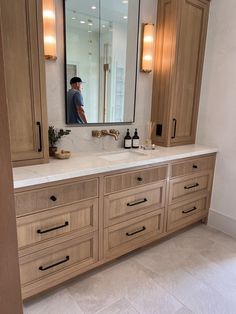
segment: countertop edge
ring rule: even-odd
[[[20,180],[14,180],[14,189],[27,188],[42,184],[51,183],[63,180],[73,179],[86,176],[95,175],[99,175],[107,172],[116,171],[138,167],[173,161],[186,158],[211,154],[217,153],[219,149],[205,147],[205,148],[194,151],[179,153],[175,155],[166,156],[162,157],[158,157],[142,160],[135,161],[128,163],[122,163],[113,165],[105,166],[107,167],[90,168],[79,170],[76,172],[67,172],[59,174],[52,175],[26,179]]]

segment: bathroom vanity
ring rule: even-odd
[[[161,148],[155,151],[124,151],[97,153],[83,153],[72,155],[71,159],[66,161],[52,160],[49,164],[32,166],[14,169],[15,198],[22,293],[24,299],[34,295],[140,247],[157,240],[198,221],[206,222],[210,203],[215,161],[216,149],[197,145],[187,145],[173,148]]]

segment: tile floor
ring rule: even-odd
[[[192,313],[213,314],[236,314],[236,240],[204,225],[198,225],[173,237],[151,246],[141,249],[89,273],[79,277],[59,288],[25,303],[24,308],[25,314],[110,314],[139,314],[188,314]]]

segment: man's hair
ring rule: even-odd
[[[70,83],[71,85],[77,83],[83,83],[82,79],[79,77],[73,77],[72,79],[71,77]]]

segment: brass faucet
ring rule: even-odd
[[[109,130],[92,130],[92,136],[95,137],[99,138],[102,137],[107,136],[111,136],[117,141],[119,137],[120,133],[118,130],[112,129],[111,130],[107,131]]]

